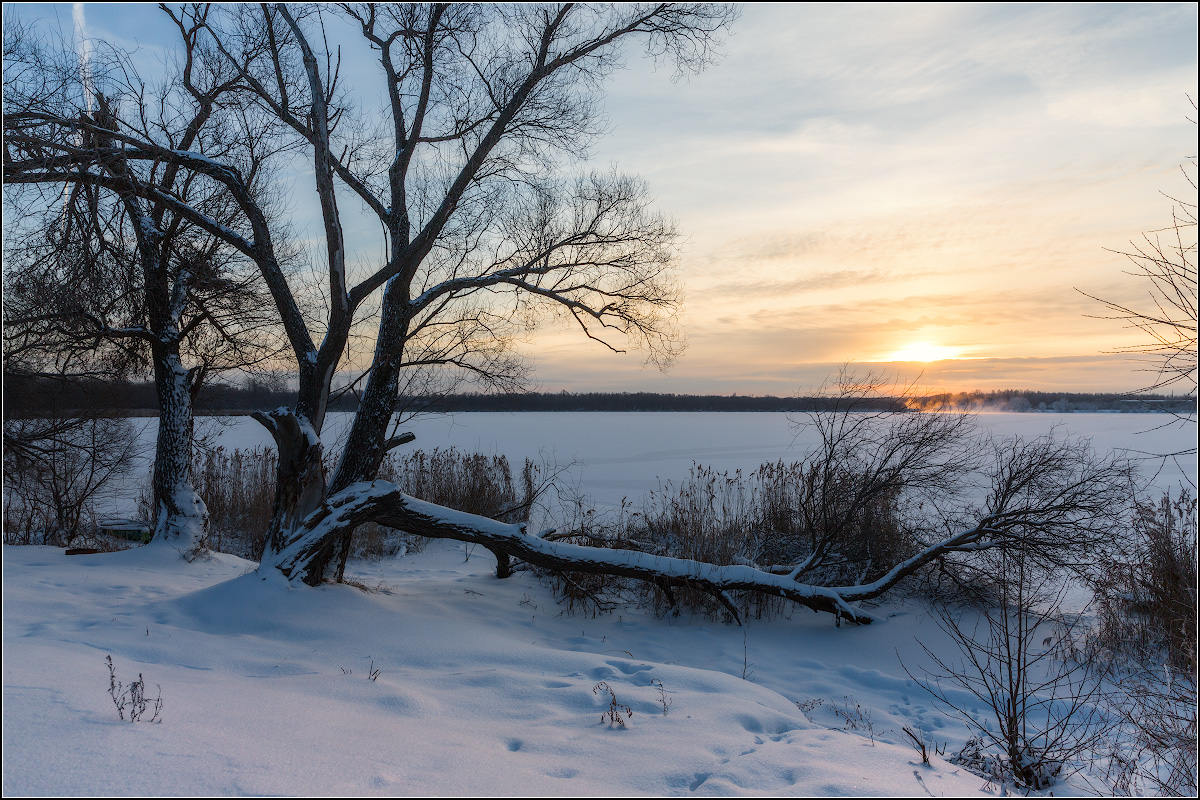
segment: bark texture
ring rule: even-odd
[[[294,536],[301,522],[323,503],[327,491],[320,438],[306,418],[297,415],[284,407],[270,412],[254,412],[252,416],[267,428],[275,440],[278,452],[276,490],[270,528],[265,539],[264,564],[274,558]],[[321,570],[328,559],[328,552],[325,559],[318,564],[314,563],[314,568]]]
[[[208,514],[204,503],[191,484],[190,471],[194,424],[187,371],[182,365],[177,346],[163,344],[155,348],[155,378],[160,410],[153,479],[155,513],[153,542],[178,547],[188,558],[200,555],[206,550]]]

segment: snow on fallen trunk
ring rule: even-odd
[[[865,625],[877,618],[853,606],[837,592],[823,587],[798,583],[792,578],[741,565],[724,566],[627,550],[599,548],[547,540],[528,533],[524,524],[510,524],[429,503],[404,494],[395,483],[378,481],[353,484],[330,498],[323,508],[308,519],[292,540],[279,553],[273,565],[289,579],[316,585],[321,577],[310,567],[337,532],[370,521],[423,536],[472,542],[543,568],[620,576],[700,590],[718,597],[736,618],[737,612],[728,592],[734,591],[756,591],[783,597],[813,609],[834,614]]]

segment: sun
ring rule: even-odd
[[[928,362],[955,358],[961,353],[961,348],[950,347],[926,342],[914,342],[899,350],[893,352],[883,360],[887,361]]]

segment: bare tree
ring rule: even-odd
[[[1165,195],[1172,203],[1172,221],[1167,227],[1143,234],[1141,241],[1131,241],[1131,249],[1111,251],[1128,258],[1133,268],[1128,274],[1140,279],[1147,295],[1143,305],[1130,305],[1104,300],[1085,292],[1080,293],[1104,304],[1111,313],[1103,318],[1125,321],[1127,327],[1138,331],[1142,341],[1124,346],[1115,352],[1138,354],[1150,365],[1145,370],[1154,374],[1153,380],[1139,391],[1148,392],[1166,389],[1181,389],[1195,397],[1197,390],[1197,272],[1196,257],[1197,237],[1195,157],[1189,167],[1181,165],[1181,172],[1191,192],[1186,198]],[[1197,452],[1194,446],[1166,457]],[[1179,418],[1195,423],[1195,411]]]
[[[287,124],[310,151],[325,230],[328,310],[318,344],[296,296],[274,267],[266,234],[233,174],[208,174],[227,183],[250,220],[254,239],[235,243],[258,258],[283,319],[299,368],[299,395],[294,413],[259,415],[280,444],[279,498],[266,558],[279,551],[298,523],[332,494],[374,475],[389,444],[400,440],[389,429],[402,373],[422,366],[464,369],[486,385],[517,386],[526,373],[512,350],[512,337],[548,309],[576,322],[586,334],[618,350],[622,339],[647,346],[651,358],[667,363],[679,347],[672,320],[676,294],[670,271],[675,233],[669,222],[647,209],[645,190],[638,180],[596,173],[568,181],[555,176],[562,159],[578,154],[598,129],[598,82],[617,65],[623,39],[640,39],[656,55],[672,56],[684,68],[707,62],[712,41],[734,14],[726,7],[690,6],[582,7],[342,6],[337,15],[353,24],[363,45],[376,49],[389,124],[375,131],[372,109],[357,114],[339,86],[339,68],[324,11],[281,6],[232,9],[220,25],[208,23],[213,42],[260,108]],[[327,479],[321,466],[321,430],[334,376],[361,310],[381,291],[379,325],[355,423],[335,472]],[[378,218],[384,237],[384,262],[357,274],[349,266],[336,186],[351,192]],[[313,553],[316,581],[338,546],[345,557],[348,531],[340,531]],[[159,152],[152,157],[186,160],[185,154]],[[194,20],[199,12],[186,8],[180,15]]]
[[[120,117],[104,104],[104,117],[53,110],[8,115],[9,142],[29,144],[29,152],[10,154],[5,180],[25,183],[84,180],[118,193],[146,259],[155,255],[157,228],[137,223],[150,208],[201,228],[259,265],[298,363],[300,389],[295,413],[261,416],[279,441],[279,493],[267,557],[328,494],[374,474],[388,446],[404,439],[388,433],[401,372],[415,367],[448,366],[470,371],[486,383],[514,386],[522,377],[521,364],[511,356],[511,338],[545,306],[578,323],[586,334],[618,349],[607,333],[647,346],[652,358],[666,363],[679,348],[672,317],[675,299],[671,275],[673,227],[646,208],[644,187],[616,174],[557,179],[554,166],[581,151],[597,129],[598,82],[617,65],[623,39],[640,39],[655,56],[670,56],[684,69],[707,62],[715,36],[734,15],[730,8],[702,6],[580,7],[367,6],[340,10],[359,26],[364,45],[377,47],[392,123],[382,137],[369,136],[371,124],[347,125],[353,109],[338,101],[338,66],[330,48],[314,49],[305,28],[327,34],[320,11],[280,7],[232,8],[223,27],[210,24],[208,7],[164,8],[180,30],[186,55],[184,88],[199,109],[195,125],[149,125]],[[323,337],[317,346],[298,297],[283,274],[268,220],[244,166],[214,149],[196,148],[208,117],[227,106],[283,122],[311,152],[325,229],[329,279]],[[332,381],[359,311],[381,290],[379,328],[359,412],[337,470],[326,488],[319,438]],[[352,282],[334,181],[352,192],[378,217],[385,233],[386,258]],[[231,221],[179,191],[191,181],[219,183],[241,215]],[[56,160],[45,169],[43,141],[27,130],[38,125],[54,127]],[[340,531],[314,554],[316,581],[346,532]],[[186,71],[197,65],[229,79],[199,90]],[[213,95],[252,97],[255,103],[216,103]],[[148,181],[138,169],[170,178]]]
[[[19,265],[6,272],[6,350],[37,348],[49,354],[61,374],[83,353],[107,353],[109,359],[146,363],[153,369],[161,414],[154,471],[156,540],[173,542],[189,553],[204,547],[205,506],[192,488],[188,476],[192,443],[192,399],[210,372],[256,364],[269,356],[269,333],[275,318],[262,313],[259,271],[219,237],[211,236],[161,200],[166,195],[203,212],[207,220],[230,225],[236,206],[219,184],[216,192],[180,164],[128,159],[121,137],[128,131],[173,148],[243,161],[252,177],[269,153],[251,133],[224,144],[232,130],[249,130],[237,107],[221,103],[234,86],[196,48],[197,29],[180,28],[185,44],[183,62],[161,82],[145,83],[126,55],[110,47],[93,48],[84,63],[66,46],[50,46],[22,29],[5,30],[5,67],[16,79],[5,85],[5,201],[17,220],[6,237],[6,262],[19,255]]]

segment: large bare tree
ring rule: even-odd
[[[284,6],[235,9],[207,31],[260,108],[285,123],[309,150],[324,230],[328,314],[315,331],[299,311],[297,297],[283,281],[269,279],[299,365],[299,394],[293,411],[258,415],[277,439],[280,455],[279,494],[265,561],[291,547],[303,520],[342,490],[374,476],[389,445],[403,440],[390,427],[403,374],[416,368],[440,367],[466,370],[488,385],[517,386],[525,372],[511,345],[515,334],[545,312],[560,314],[612,349],[643,344],[652,359],[668,363],[680,346],[673,322],[677,291],[671,272],[676,234],[671,223],[649,209],[641,181],[608,172],[565,177],[563,170],[600,129],[599,86],[631,40],[689,70],[708,62],[715,37],[734,15],[728,7],[658,5],[617,7],[436,5],[341,6],[333,12]],[[378,305],[379,320],[357,414],[333,474],[323,474],[320,438],[331,387],[358,316],[372,302]],[[362,107],[339,85],[339,62],[330,38],[352,36],[376,58],[376,84],[387,99],[382,109]],[[345,236],[345,195],[353,195],[377,220],[383,235],[383,258],[353,270]],[[351,526],[322,537],[307,548],[302,567],[285,567],[318,582],[337,550],[346,553]],[[371,122],[381,111],[386,125]]]

